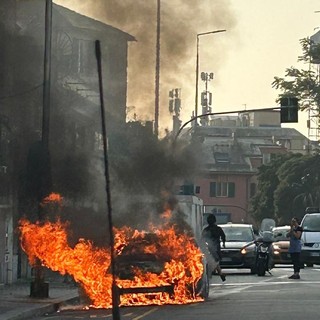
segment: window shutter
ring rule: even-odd
[[[228,195],[229,199],[231,197],[235,197],[235,183],[233,182],[229,182],[228,185]]]
[[[211,182],[210,185],[210,197],[216,197],[216,182]]]

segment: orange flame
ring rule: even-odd
[[[202,253],[191,238],[185,234],[176,234],[174,227],[159,229],[153,229],[152,233],[156,235],[157,243],[148,243],[142,249],[134,245],[136,241],[144,241],[146,232],[132,229],[128,227],[114,230],[116,259],[132,244],[131,251],[147,254],[151,253],[161,260],[165,257],[164,269],[159,273],[143,272],[136,267],[133,278],[127,279],[121,279],[118,275],[115,282],[119,288],[151,287],[167,286],[174,284],[174,296],[165,292],[149,293],[127,293],[120,296],[120,306],[156,304],[182,304],[203,301],[201,297],[195,295],[195,288],[203,272]],[[111,292],[112,276],[109,271],[111,259],[109,249],[94,247],[90,241],[80,239],[73,249],[69,246],[67,240],[67,231],[68,223],[62,223],[59,219],[56,223],[49,222],[33,224],[25,219],[21,219],[19,224],[21,246],[28,256],[30,264],[34,265],[36,258],[40,260],[43,266],[59,272],[63,275],[67,273],[72,276],[82,287],[92,302],[92,307],[101,308],[109,308],[113,305]]]
[[[63,198],[60,194],[56,193],[52,193],[50,194],[42,200],[42,204],[55,203],[61,205]]]

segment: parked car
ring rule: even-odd
[[[303,229],[301,240],[302,241],[302,245],[301,258],[302,262],[306,264],[307,266],[311,267],[315,264],[320,264],[320,212],[318,208],[317,208],[316,212],[311,211],[313,213],[306,213],[302,220],[301,225]]]
[[[240,268],[249,269],[253,275],[256,271],[255,265],[256,263],[256,243],[254,242],[255,238],[253,228],[251,224],[237,224],[229,223],[219,225],[223,230],[226,236],[225,248],[221,247],[222,259],[220,263],[221,268]],[[242,249],[245,245],[246,248]],[[252,243],[247,246],[248,243]]]
[[[279,226],[272,229],[274,242],[272,244],[271,257],[273,266],[276,264],[292,264],[291,258],[289,253],[288,252],[290,238],[286,236],[290,229],[290,226]]]

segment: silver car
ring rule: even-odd
[[[223,230],[226,236],[225,249],[222,245],[221,251],[222,257],[220,264],[221,268],[242,268],[249,269],[253,275],[256,271],[255,269],[256,257],[256,244],[254,243],[255,237],[252,225],[250,224],[237,224],[229,223],[225,224],[219,225]],[[253,243],[248,246],[245,245],[252,242]],[[244,245],[247,248],[243,249]]]

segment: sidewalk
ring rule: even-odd
[[[74,302],[78,300],[79,296],[78,288],[73,284],[68,284],[63,282],[63,276],[58,276],[44,280],[49,283],[49,297],[41,299],[37,298],[30,298],[30,281],[25,280],[11,285],[0,285],[0,320],[24,320],[34,316],[38,316],[56,311],[61,305]]]

